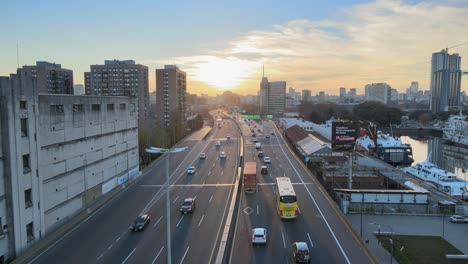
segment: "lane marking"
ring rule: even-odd
[[[209,203],[211,203],[213,196],[212,194],[209,200]]]
[[[160,217],[157,221],[153,226],[154,227],[162,220],[163,216],[160,216]]]
[[[351,263],[348,257],[340,243],[337,238],[332,229],[321,210],[316,201],[313,197],[308,187],[305,186],[305,182],[304,181],[293,164],[289,158],[286,154],[282,146],[280,144],[280,147],[283,153],[287,159],[293,169],[296,173],[296,174],[304,185],[309,196],[318,210],[327,227],[329,231],[332,235],[339,248],[348,264],[352,264]]]
[[[313,248],[314,246],[314,245],[312,241],[309,233],[307,231],[307,235],[310,243]]]
[[[176,226],[177,227],[178,227],[185,215],[182,215],[182,216],[178,222]]]
[[[286,248],[285,237],[284,239],[284,234],[282,231],[282,236],[283,244],[284,248]]]
[[[164,248],[164,246],[163,246],[158,253],[154,259],[153,258],[152,264],[154,264],[157,259],[160,255]]]
[[[119,241],[121,237],[119,236],[116,240],[117,243]]]
[[[208,172],[208,176],[211,175],[212,171],[211,170]]]
[[[195,200],[197,196],[196,194],[193,199]]]
[[[301,214],[301,211],[299,206],[298,209],[298,213]]]
[[[98,262],[104,255],[104,253],[103,253],[97,258]]]
[[[205,184],[175,184],[174,185],[170,185],[171,189],[173,187],[203,187],[204,185]],[[222,184],[216,183],[218,184],[206,184],[205,185],[206,186],[219,186],[217,185],[224,187],[230,187],[235,185],[236,184],[220,183]],[[165,185],[140,185],[140,187],[165,187]],[[305,184],[307,184],[306,182]]]
[[[136,246],[131,252],[125,259],[121,264],[127,263],[126,262],[135,251],[136,250]]]
[[[178,200],[179,196],[177,196],[173,202],[173,204]]]
[[[204,214],[199,222],[198,226],[199,228],[205,216]]]
[[[180,263],[181,264],[182,264],[190,247],[188,246],[186,250]]]
[[[259,215],[259,205],[257,203],[257,215]]]
[[[109,251],[113,246],[113,244],[111,244],[108,248]]]

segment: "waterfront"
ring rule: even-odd
[[[455,173],[460,179],[465,180],[468,175],[468,148],[447,144],[447,141],[441,138],[435,137],[424,137],[402,136],[402,142],[411,144],[413,151],[414,164],[427,160],[429,154],[430,154],[429,161],[448,171]]]

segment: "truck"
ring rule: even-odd
[[[246,162],[244,166],[243,179],[244,185],[244,191],[247,192],[256,192],[257,188],[256,175],[257,177],[257,166],[256,162]]]

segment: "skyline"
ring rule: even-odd
[[[256,94],[259,89],[263,63],[268,81],[287,81],[287,88],[292,87],[297,90],[310,89],[313,95],[322,90],[331,95],[338,94],[339,87],[357,88],[358,93],[362,93],[366,83],[385,82],[402,93],[414,81],[418,81],[422,90],[428,90],[431,54],[445,48],[468,42],[468,2],[449,0],[442,3],[431,1],[347,1],[346,5],[335,3],[322,3],[318,5],[302,1],[295,4],[242,1],[228,4],[204,1],[176,6],[164,2],[139,1],[135,4],[121,3],[93,3],[86,1],[70,4],[57,1],[31,3],[26,7],[15,1],[7,2],[5,15],[0,18],[2,23],[7,25],[6,41],[2,41],[0,75],[5,76],[16,71],[16,45],[18,45],[20,66],[32,65],[41,60],[58,63],[64,68],[73,70],[75,84],[83,84],[83,72],[89,71],[90,65],[103,64],[106,59],[132,60],[149,67],[149,92],[155,91],[155,68],[163,68],[165,64],[174,64],[187,73],[187,92],[192,93],[220,94],[227,89],[240,94]],[[462,58],[462,70],[468,71],[468,44],[449,49],[449,53],[459,53]],[[462,91],[468,91],[467,76],[462,78]],[[175,21],[172,13],[163,10],[178,11]],[[74,16],[68,15],[67,11],[73,11]]]

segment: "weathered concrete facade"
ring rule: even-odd
[[[5,259],[14,257],[58,227],[73,216],[85,209],[92,203],[117,186],[139,175],[138,160],[138,138],[136,100],[128,97],[108,96],[85,96],[41,94],[37,92],[36,79],[31,77],[27,72],[20,72],[9,77],[0,77],[0,133],[1,137],[0,176],[0,215],[2,223],[8,227],[4,238],[0,238],[0,256],[4,255]],[[8,240],[7,250],[3,249],[3,240]]]

